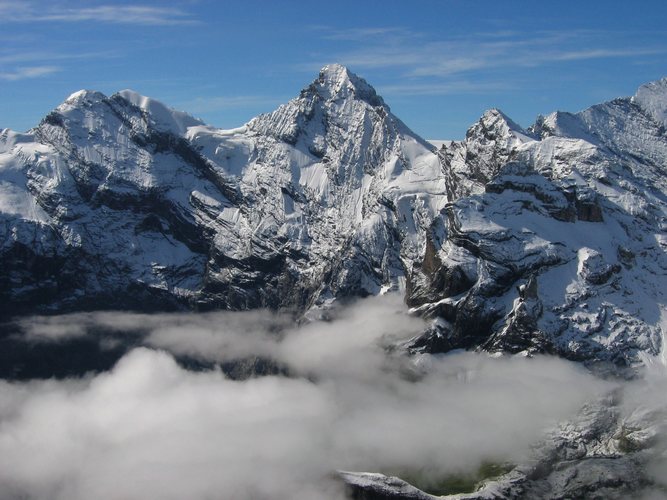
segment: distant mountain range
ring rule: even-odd
[[[367,82],[340,65],[328,65],[295,99],[235,130],[221,130],[127,89],[109,97],[94,91],[77,91],[26,134],[5,129],[0,132],[0,311],[3,317],[93,309],[186,310],[281,308],[302,312],[325,307],[337,299],[400,291],[411,308],[434,321],[431,329],[409,346],[414,351],[443,352],[458,348],[480,348],[492,351],[555,353],[568,358],[628,367],[660,352],[667,322],[665,312],[667,280],[667,78],[641,87],[634,96],[600,104],[575,114],[559,112],[540,118],[525,130],[498,110],[489,110],[468,131],[464,141],[443,141],[439,149],[416,135],[401,122]]]

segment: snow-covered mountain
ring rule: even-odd
[[[606,361],[625,366],[659,354],[665,325],[667,152],[667,79],[641,87],[634,97],[605,103],[576,114],[553,113],[524,130],[498,110],[488,111],[468,132],[464,141],[442,143],[440,150],[407,129],[367,82],[338,65],[329,65],[297,98],[235,130],[219,130],[128,89],[109,97],[88,90],[75,93],[27,133],[0,131],[0,302],[3,315],[101,308],[150,309],[285,308],[303,312],[336,299],[401,290],[415,311],[434,319],[433,328],[409,346],[415,351],[445,351],[460,347],[504,351],[548,351],[576,359]]]
[[[664,334],[667,274],[666,204],[667,142],[664,117],[667,79],[642,86],[635,96],[597,105],[576,114],[558,112],[539,119],[529,130],[523,130],[498,110],[488,111],[468,132],[465,140],[439,150],[451,202],[429,230],[424,260],[413,267],[407,302],[428,314],[440,318],[430,337],[419,340],[415,347],[440,350],[479,346],[492,351],[551,351],[573,359],[606,360],[618,365],[632,364],[644,355],[658,355]]]
[[[305,309],[319,301],[341,296],[374,294],[399,286],[406,263],[418,258],[423,247],[425,230],[447,201],[439,163],[430,146],[399,121],[369,85],[339,65],[326,66],[317,79],[290,102],[236,130],[218,130],[128,90],[109,97],[87,90],[74,94],[26,135],[4,130],[0,144],[2,192],[3,301],[9,311],[73,309],[95,307],[180,307],[245,309],[266,306]]]

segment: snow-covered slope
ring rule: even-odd
[[[508,351],[552,351],[571,358],[632,364],[660,352],[664,325],[665,280],[667,138],[665,131],[667,80],[646,84],[632,97],[597,105],[577,114],[559,112],[542,118],[526,131],[497,109],[487,111],[460,142],[442,141],[437,148],[410,132],[367,82],[338,65],[329,65],[293,100],[235,130],[219,130],[128,89],[110,97],[91,91],[76,92],[27,134],[0,131],[0,291],[3,314],[97,308],[292,308],[301,312],[339,298],[404,290],[409,306],[436,320],[430,333],[412,343],[412,349],[438,351],[461,347]]]
[[[404,278],[405,263],[418,258],[424,245],[425,230],[447,200],[440,165],[432,147],[409,130],[365,81],[338,65],[325,66],[316,80],[292,101],[236,130],[218,130],[129,90],[109,97],[85,90],[72,95],[25,136],[4,130],[0,144],[3,220],[1,277],[6,311],[73,309],[95,307],[185,307],[214,308],[295,307],[302,311],[320,301],[342,296],[376,294],[383,290],[396,289]]]

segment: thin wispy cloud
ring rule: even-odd
[[[395,27],[372,27],[362,28],[334,29],[324,26],[313,26],[309,28],[313,31],[321,33],[322,38],[330,40],[351,41],[366,41],[379,38],[394,37],[399,37],[403,38],[407,36],[413,37],[416,35],[405,28]]]
[[[0,3],[0,23],[5,22],[97,22],[117,24],[152,25],[173,25],[194,24],[198,22],[191,14],[182,9],[170,7],[158,7],[142,5],[129,6],[115,5],[101,5],[93,7],[59,8],[37,2],[25,2],[7,1]]]
[[[121,57],[121,53],[114,50],[107,50],[105,51],[81,52],[54,52],[32,51],[16,51],[0,52],[0,64],[12,64],[33,63],[37,61],[64,61],[68,60],[105,59],[117,57]]]
[[[477,36],[425,43],[418,43],[407,37],[399,39],[392,38],[385,40],[383,44],[371,45],[340,55],[350,65],[369,68],[390,67],[403,67],[408,76],[444,76],[468,73],[473,71],[500,67],[509,68],[544,65],[557,62],[592,59],[630,57],[646,55],[654,55],[667,52],[664,47],[641,47],[635,48],[594,46],[596,35],[575,32],[567,34],[543,34],[539,33],[527,38],[521,38],[514,34],[500,35],[494,39],[481,41]],[[603,45],[608,40],[597,40],[598,44]]]
[[[82,61],[96,59],[107,59],[121,56],[119,52],[113,51],[68,52],[17,50],[0,51],[0,80],[9,81],[17,81],[47,76],[65,70],[60,64],[64,64],[68,61]]]
[[[30,67],[23,67],[14,69],[7,71],[0,71],[0,80],[9,81],[16,81],[46,76],[61,71],[61,68],[54,66],[32,66]]]
[[[655,56],[667,53],[667,48],[660,46],[628,46],[612,32],[588,30],[560,31],[539,31],[528,34],[505,30],[495,32],[473,33],[463,36],[445,36],[441,39],[428,39],[421,33],[398,27],[356,28],[347,30],[319,28],[322,39],[341,41],[341,46],[350,41],[351,50],[341,49],[329,59],[338,61],[360,72],[369,71],[391,70],[394,81],[399,78],[399,83],[381,89],[386,93],[413,95],[441,95],[459,93],[474,93],[498,87],[499,83],[489,73],[502,69],[507,71],[590,60]],[[315,63],[300,64],[300,69],[309,71],[326,60]],[[477,79],[483,83],[467,85],[463,80],[472,82]],[[480,80],[478,75],[486,75]],[[364,44],[354,43],[363,40]]]
[[[449,81],[438,83],[411,83],[400,85],[394,85],[378,86],[378,89],[382,95],[393,96],[416,96],[420,95],[424,96],[447,95],[465,93],[473,94],[509,90],[514,85],[509,82],[483,82],[461,81]]]
[[[31,9],[29,2],[12,0],[7,0],[5,1],[0,1],[0,15],[3,20],[7,20],[19,17],[26,16],[30,13]]]
[[[595,59],[607,58],[630,57],[649,55],[657,55],[667,53],[667,49],[663,48],[653,48],[649,49],[637,48],[632,49],[605,49],[583,50],[564,52],[557,54],[554,60],[561,61]]]
[[[443,56],[437,57],[429,64],[426,60],[421,64],[413,64],[406,68],[406,75],[414,77],[445,77],[501,68],[507,69],[528,68],[534,68],[556,63],[601,59],[626,58],[663,54],[667,53],[667,49],[654,48],[648,49],[603,49],[559,50],[547,52],[538,52],[531,49],[520,50],[516,52],[502,47],[485,46],[461,56]],[[397,54],[397,60],[405,59],[405,55]],[[352,59],[353,63],[362,62],[363,58]],[[373,58],[368,53],[362,56],[368,59]],[[376,66],[380,61],[375,61]],[[455,54],[455,51],[447,51]]]

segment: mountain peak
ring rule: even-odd
[[[74,105],[86,102],[100,101],[107,98],[107,96],[100,92],[92,90],[83,89],[78,91],[71,94],[65,101],[66,104]]]
[[[377,93],[374,88],[363,79],[352,72],[346,67],[339,64],[335,63],[326,65],[320,70],[318,78],[312,83],[319,94],[328,100],[344,99],[352,96],[365,101],[374,106],[386,106],[383,100]]]
[[[531,134],[511,119],[498,108],[493,108],[484,112],[479,121],[470,128],[466,133],[466,137],[484,136],[488,138],[511,137],[518,139],[522,142],[532,139]]]
[[[519,125],[515,122],[507,115],[498,108],[492,108],[486,111],[485,111],[480,120],[482,123],[489,124],[504,123],[509,130],[519,132],[527,136],[527,132]]]
[[[667,126],[667,77],[645,84],[640,87],[632,98],[632,102],[636,104],[660,124]]]
[[[319,73],[319,82],[330,84],[340,84],[349,81],[351,73],[346,67],[337,63],[333,63],[324,66]]]
[[[189,127],[193,126],[204,125],[201,121],[184,112],[175,110],[156,100],[129,89],[125,89],[115,94],[141,110],[148,114],[160,129],[167,130],[175,134],[180,135],[185,133]]]

